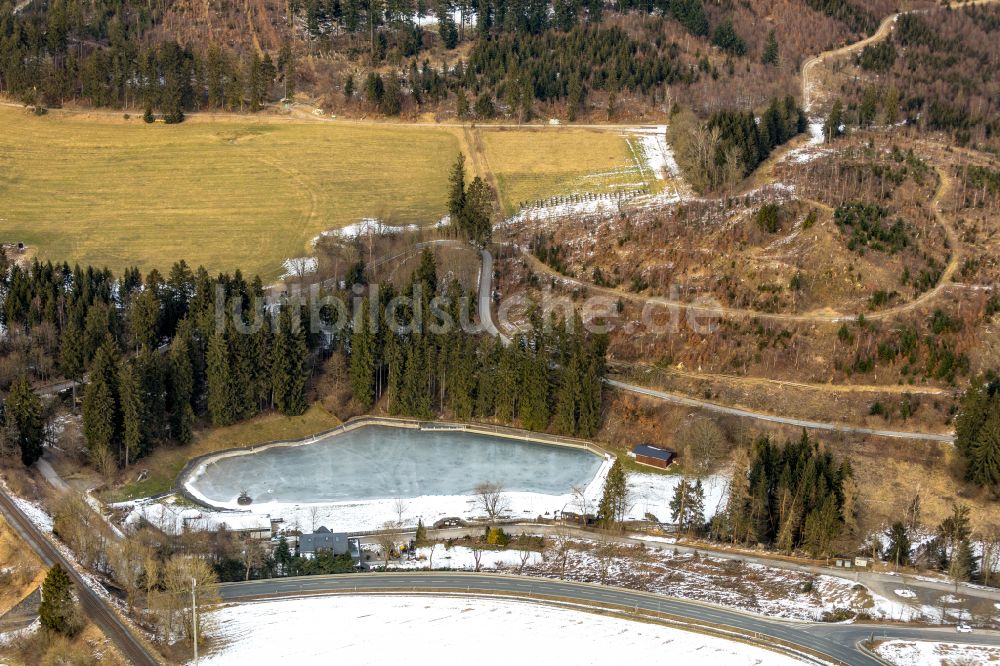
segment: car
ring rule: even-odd
[[[973,631],[970,625],[964,623],[956,625],[956,631],[960,633],[970,633]]]

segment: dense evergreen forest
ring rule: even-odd
[[[557,103],[571,120],[595,91],[611,117],[620,97],[661,105],[670,86],[687,87],[704,80],[707,94],[729,96],[736,92],[715,81],[765,75],[780,87],[806,45],[792,28],[782,24],[756,35],[760,13],[774,10],[699,0],[626,0],[609,4],[592,0],[442,0],[431,4],[409,0],[297,0],[287,5],[287,13],[251,18],[250,32],[233,29],[246,20],[234,6],[209,4],[197,20],[180,0],[164,3],[135,0],[114,3],[61,0],[29,2],[16,9],[12,0],[0,0],[0,91],[31,105],[54,107],[72,101],[97,106],[143,111],[148,121],[158,111],[168,123],[181,121],[185,112],[216,108],[251,113],[276,100],[291,97],[300,86],[329,97],[331,84],[342,93],[343,104],[394,115],[431,104],[464,117],[486,119],[501,114],[527,121],[539,106],[550,112]],[[846,1],[809,2],[800,8],[832,44],[845,30],[868,31],[887,0],[871,11]],[[205,34],[202,21],[219,23]],[[420,21],[427,16],[436,20],[428,26]],[[711,106],[734,104],[720,100]]]
[[[537,329],[506,346],[465,325],[475,313],[460,310],[476,298],[463,293],[457,282],[439,286],[433,254],[426,250],[411,283],[413,297],[401,308],[392,287],[376,290],[378,302],[366,300],[349,310],[352,293],[323,293],[320,300],[287,299],[265,306],[264,288],[258,277],[248,282],[239,272],[212,277],[202,267],[193,272],[182,260],[164,277],[154,270],[144,278],[133,268],[117,278],[109,271],[35,262],[26,268],[12,265],[2,286],[5,296],[1,313],[7,332],[0,347],[4,384],[8,387],[1,452],[19,448],[23,462],[30,465],[39,457],[46,433],[42,403],[31,389],[32,383],[63,377],[83,384],[83,429],[92,460],[107,474],[136,460],[164,441],[188,443],[199,420],[214,426],[229,425],[270,409],[296,416],[308,408],[308,383],[324,357],[343,354],[353,395],[362,408],[369,409],[385,394],[388,412],[426,418],[444,413],[462,419],[476,417],[580,436],[594,436],[600,421],[606,340],[585,335],[580,320],[555,324],[536,318]],[[361,265],[353,273],[364,276]]]
[[[537,431],[552,428],[561,434],[591,437],[596,434],[601,418],[601,391],[605,371],[606,338],[587,335],[579,319],[545,321],[538,310],[532,312],[530,333],[517,336],[512,344],[464,332],[460,326],[443,326],[444,322],[463,322],[461,287],[455,282],[438,285],[433,255],[426,249],[405,293],[415,295],[389,315],[389,305],[397,296],[391,289],[381,289],[377,311],[388,315],[375,322],[370,315],[371,303],[365,300],[349,340],[350,381],[354,398],[366,408],[386,395],[389,413],[430,419],[435,413],[449,413],[458,419],[493,418]],[[433,313],[433,320],[425,325],[411,324],[422,313]]]
[[[850,465],[845,461],[841,462],[823,450],[803,432],[801,439],[778,446],[767,437],[760,437],[753,443],[749,460],[738,467],[731,487],[726,511],[714,518],[711,530],[716,538],[747,544],[759,543],[789,552],[802,549],[814,556],[826,556],[833,553],[839,542],[851,542],[857,535],[856,508],[856,487]]]

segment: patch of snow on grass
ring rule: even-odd
[[[684,477],[677,475],[631,473],[629,477],[629,490],[632,507],[628,514],[629,519],[641,520],[648,514],[652,514],[661,522],[669,522],[670,516],[669,503],[677,486]],[[717,474],[708,477],[702,481],[705,497],[704,507],[706,520],[710,518],[724,508],[730,478],[728,475]]]
[[[897,666],[944,666],[950,664],[985,664],[1000,661],[1000,647],[993,646],[965,645],[940,642],[891,640],[879,644],[874,650],[880,657]]]
[[[437,663],[472,655],[477,666],[508,665],[513,651],[527,650],[532,662],[547,664],[601,665],[619,662],[624,654],[634,663],[661,663],[667,654],[671,663],[703,663],[715,666],[789,665],[803,662],[760,648],[680,630],[530,603],[494,599],[417,596],[336,596],[284,600],[232,606],[212,613],[212,619],[219,628],[218,641],[222,647],[201,661],[206,666],[292,662],[298,664],[356,663],[374,664],[411,663]]]
[[[656,180],[664,180],[667,174],[674,176],[680,174],[676,167],[676,162],[666,140],[666,125],[660,125],[649,127],[641,127],[627,132],[635,136],[641,149],[641,157],[645,163],[645,168],[649,169]]]
[[[284,272],[281,276],[281,278],[297,277],[315,273],[318,267],[318,259],[315,257],[300,257],[296,258],[286,259],[283,263]]]
[[[52,533],[53,529],[53,521],[50,515],[38,505],[28,500],[19,497],[13,494],[8,491],[8,494],[21,511],[23,512],[34,525],[44,532]]]

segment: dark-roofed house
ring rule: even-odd
[[[335,555],[350,554],[356,565],[361,562],[360,543],[357,538],[351,538],[346,534],[332,532],[325,527],[319,527],[315,533],[300,535],[298,541],[298,551],[301,556],[307,559],[311,559],[321,551],[328,551]]]
[[[676,453],[672,450],[651,445],[652,444],[639,444],[634,447],[631,454],[638,463],[664,469],[668,468],[672,463],[676,457]]]

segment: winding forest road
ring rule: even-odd
[[[656,296],[646,296],[611,287],[605,287],[564,275],[542,261],[527,248],[519,245],[513,244],[532,270],[543,273],[562,282],[583,288],[591,292],[635,303],[648,303],[688,312],[697,316],[712,317],[724,317],[795,323],[823,323],[830,324],[857,321],[862,314],[866,321],[891,320],[928,305],[948,290],[966,286],[952,282],[961,260],[961,241],[953,225],[944,215],[941,209],[942,203],[954,190],[954,181],[947,169],[932,163],[931,165],[938,177],[938,185],[928,205],[938,224],[943,230],[950,250],[947,262],[934,286],[911,300],[888,308],[859,314],[831,312],[827,309],[821,312],[791,313],[778,313],[714,304],[696,303]],[[843,47],[839,52],[852,47]]]

